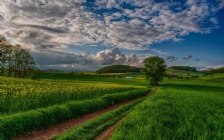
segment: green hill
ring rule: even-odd
[[[197,72],[196,68],[195,67],[185,66],[172,66],[167,69],[170,69],[177,70],[188,71],[193,72]]]
[[[110,65],[112,66],[108,66],[100,69],[95,72],[100,73],[120,73],[135,72],[140,72],[140,68],[130,66],[124,65]]]
[[[221,73],[224,73],[224,67],[220,68],[214,69],[207,70],[209,71],[204,71],[203,75],[204,74],[205,75],[209,75]]]

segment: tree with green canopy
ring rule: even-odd
[[[148,81],[149,79],[149,85],[151,86],[155,86],[159,85],[159,81],[160,83],[163,79],[164,74],[165,75],[166,66],[165,61],[164,59],[157,56],[151,56],[153,57],[146,58],[144,61],[144,68],[143,70],[147,79]]]
[[[33,77],[33,75],[36,80],[38,75],[40,75],[40,71],[38,69],[35,65],[35,63],[29,51],[23,48],[19,45],[13,45],[8,42],[4,37],[0,35],[0,76],[16,77],[21,78],[29,77],[29,76]]]

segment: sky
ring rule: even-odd
[[[81,71],[94,71],[105,66],[119,64],[142,67],[144,59],[151,56],[158,56],[164,58],[168,66],[181,65],[193,66],[200,70],[212,68],[224,67],[224,0],[0,0],[0,34],[13,44],[20,44],[26,49],[30,51],[38,67],[42,69],[51,69]]]

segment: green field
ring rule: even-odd
[[[115,140],[131,139],[129,140],[168,139],[223,139],[224,137],[224,80],[224,74],[219,74],[203,76],[201,73],[192,73],[191,71],[190,75],[199,75],[200,77],[196,79],[165,78],[161,85],[155,93],[138,101],[129,104],[84,123],[54,138],[55,139],[93,139],[104,130],[114,124],[125,116],[127,116],[121,125],[118,126],[113,133],[111,139]],[[108,74],[99,76],[94,73],[73,74],[69,73],[43,73],[41,80],[35,80],[0,77],[0,109],[1,113],[0,118],[0,139],[11,139],[19,135],[27,134],[35,130],[44,129],[72,118],[78,118],[85,114],[96,111],[126,100],[135,98],[146,94],[151,87],[147,87],[148,83],[142,74],[127,73],[119,74]],[[178,71],[167,71],[171,73],[179,74],[188,76],[190,72]]]
[[[99,83],[95,82],[87,82],[65,81],[53,81],[49,80],[33,81],[33,80],[9,78],[2,77],[1,80],[0,93],[0,97],[1,109],[0,107],[1,114],[7,114],[39,108],[43,107],[47,107],[52,105],[61,104],[65,103],[69,101],[79,100],[94,99],[106,94],[112,94],[132,90],[142,88],[141,86],[135,86],[121,85],[114,83],[107,83],[103,82]]]
[[[112,84],[116,84],[128,86],[144,86],[148,85],[148,83],[145,79],[143,75],[140,73],[110,73],[102,74],[98,75],[98,74],[92,72],[74,73],[67,73],[63,72],[59,73],[49,72],[51,73],[43,73],[42,72],[41,79],[48,80],[50,79],[50,81],[54,80],[59,81],[57,80],[64,81],[73,81],[76,83],[81,83],[92,82]],[[131,79],[126,77],[132,77]]]
[[[203,73],[198,71],[196,72],[189,71],[175,70],[171,69],[167,69],[166,72],[168,74],[174,74],[180,76],[184,78],[194,76],[202,76]]]
[[[0,77],[0,116],[0,139],[10,139],[18,135],[25,134],[31,131],[41,129],[67,120],[71,118],[79,117],[85,114],[99,110],[120,102],[146,94],[150,87],[145,86],[147,83],[142,76],[133,75],[133,79],[127,79],[125,74],[119,77],[108,75],[110,74],[99,76],[93,76],[88,73],[88,75],[71,75],[68,73],[48,73],[43,75],[41,79],[39,80],[20,79],[16,78]],[[135,84],[138,80],[139,84]]]
[[[165,80],[162,85],[157,92],[157,93],[152,96],[148,97],[145,101],[140,104],[131,112],[120,126],[116,130],[112,137],[112,140],[116,140],[127,139],[132,140],[139,139],[143,140],[154,139],[218,139],[224,139],[224,79],[224,74],[217,74],[219,75],[208,76],[193,80]]]

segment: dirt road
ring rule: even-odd
[[[15,138],[14,140],[48,140],[55,136],[60,134],[70,129],[79,124],[83,123],[104,113],[110,111],[117,109],[119,107],[129,103],[133,101],[144,97],[148,95],[154,91],[156,89],[151,89],[146,95],[138,97],[138,98],[133,99],[122,102],[107,108],[91,113],[90,113],[79,118],[75,118],[62,123],[51,127],[43,130],[33,132],[27,135],[20,136]],[[112,127],[111,130],[113,130]],[[109,135],[109,134],[110,133],[106,134]]]

